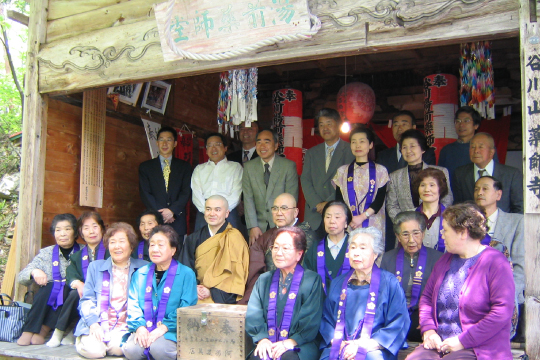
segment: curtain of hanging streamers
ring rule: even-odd
[[[495,119],[495,105],[494,82],[491,49],[491,44],[488,40],[484,42],[468,43],[461,45],[461,60],[460,73],[461,79],[460,102],[461,106],[469,105],[473,107],[481,114],[483,118],[491,119]]]

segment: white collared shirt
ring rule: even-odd
[[[399,162],[402,156],[400,149],[400,147],[399,143],[397,143],[396,148],[397,154],[397,158],[398,162]]]
[[[233,210],[238,205],[242,191],[242,180],[243,168],[239,163],[229,161],[225,158],[216,164],[211,160],[196,167],[194,171],[191,179],[192,199],[194,204],[201,213],[204,213],[206,199],[213,195],[222,195],[228,202],[229,210]]]
[[[497,220],[498,218],[499,210],[497,207],[497,209],[494,213],[489,216],[487,220],[487,224],[489,228],[488,234],[491,236],[493,236]]]
[[[336,244],[331,241],[329,237],[327,237],[327,244],[333,258],[336,259],[344,244],[344,241],[346,237],[346,235]]]
[[[332,157],[333,155],[334,154],[338,144],[339,144],[340,140],[339,137],[338,139],[332,146],[328,146],[325,141],[325,157],[327,153],[328,155],[328,150],[329,148],[333,148],[333,150]]]
[[[254,147],[252,148],[247,150],[243,148],[242,149],[242,160],[243,158],[246,150],[247,152],[248,150],[248,160],[251,160],[254,153],[256,149],[256,147]]]
[[[492,159],[486,166],[483,170],[484,170],[488,173],[486,174],[483,175],[488,175],[493,176],[494,166],[494,160]],[[479,178],[479,176],[478,171],[481,170],[475,163],[474,165],[474,169],[475,183]]]
[[[264,173],[265,169],[264,165],[268,163],[269,165],[269,170],[271,173],[273,165],[276,155],[275,153],[274,156],[267,162],[265,162],[261,157],[261,159],[263,170]]]

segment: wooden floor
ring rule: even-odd
[[[76,351],[74,346],[62,346],[55,348],[50,348],[44,345],[19,346],[15,343],[0,342],[0,360],[36,359],[45,360],[79,360],[86,359],[79,356]],[[416,343],[411,343],[409,349],[400,351],[398,356],[398,360],[404,360],[409,353],[413,351],[418,344]],[[520,359],[520,356],[524,354],[523,349],[512,349],[513,359]],[[103,359],[114,360],[121,360],[126,358],[112,357],[107,357]],[[520,345],[512,343],[513,347],[520,347]]]

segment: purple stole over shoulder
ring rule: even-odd
[[[349,207],[351,211],[353,216],[360,215],[360,210],[358,207],[363,201],[363,199],[357,202],[356,192],[354,188],[354,169],[355,163],[354,161],[348,166],[347,183],[347,192],[349,203]],[[375,195],[376,187],[376,167],[374,161],[368,160],[369,172],[369,186],[368,191],[365,197],[364,211],[368,209],[371,205],[373,201]],[[369,219],[367,219],[361,224],[364,228],[369,226]]]
[[[290,286],[289,293],[282,315],[281,322],[278,327],[277,320],[277,302],[279,287],[280,269],[275,269],[270,287],[268,311],[267,316],[269,340],[273,343],[280,341],[288,340],[289,331],[293,315],[294,308],[297,297],[300,284],[303,277],[304,271],[303,267],[299,264],[297,264],[294,272],[292,281]],[[282,359],[280,357],[276,360]]]
[[[491,241],[492,240],[490,235],[487,232],[485,236],[482,240],[481,243],[483,245],[489,246]]]
[[[413,283],[412,287],[410,303],[408,307],[409,311],[418,303],[419,298],[421,290],[423,276],[427,260],[427,249],[423,244],[419,251],[419,255],[416,270],[413,279]],[[402,283],[402,279],[404,264],[404,254],[405,252],[402,246],[398,251],[396,262],[396,271],[395,275],[400,284]]]
[[[378,301],[379,288],[380,284],[380,270],[375,263],[373,265],[368,298],[364,318],[358,325],[352,334],[347,333],[345,321],[346,317],[347,289],[349,280],[354,272],[352,269],[345,278],[342,284],[339,305],[337,314],[336,325],[329,359],[339,360],[343,359],[343,351],[340,352],[341,344],[343,340],[356,340],[360,331],[360,337],[370,339],[372,332]],[[365,360],[367,353],[366,349],[359,347],[354,360]]]
[[[84,247],[81,252],[82,268],[83,276],[85,281],[86,281],[87,271],[89,265],[89,261],[88,246]],[[97,250],[96,260],[103,260],[105,256],[106,251],[102,241],[98,244]]]
[[[138,259],[143,259],[144,251],[145,240],[143,240],[139,243],[137,252],[138,256]]]
[[[434,249],[439,251],[443,253],[445,252],[445,247],[444,240],[442,237],[442,233],[443,229],[442,222],[443,221],[442,214],[445,210],[445,206],[441,203],[439,203],[441,216],[440,215],[440,220],[438,236],[438,241],[434,248]],[[420,205],[416,210],[417,212],[421,212],[422,214],[422,205]]]
[[[62,278],[60,268],[60,249],[59,245],[55,245],[52,252],[52,262],[53,288],[46,304],[50,306],[55,310],[60,306],[63,305],[63,291],[65,284],[65,278]],[[77,252],[80,248],[78,243],[74,243],[73,252]]]
[[[325,257],[326,241],[327,237],[324,237],[319,243],[317,247],[317,272],[321,278],[323,286],[323,290],[324,290],[326,294],[326,276],[333,280],[333,278],[328,272],[325,261]],[[334,278],[340,275],[349,271],[351,267],[350,268],[350,263],[348,255],[348,251],[347,251],[344,258],[343,263],[338,273],[334,277]],[[346,240],[348,239],[348,235],[346,235]]]

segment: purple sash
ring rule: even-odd
[[[152,292],[155,269],[156,265],[152,263],[148,272],[146,280],[145,296],[144,303],[145,303],[144,310],[144,316],[146,320],[146,327],[150,332],[160,325],[165,315],[167,305],[175,278],[177,270],[178,264],[176,260],[172,259],[168,271],[160,301],[157,308],[157,312],[154,312],[154,308],[152,300],[153,296]]]
[[[413,280],[410,303],[408,307],[409,311],[418,303],[419,298],[422,284],[422,280],[427,260],[427,248],[423,245],[420,250],[415,273]],[[396,262],[396,271],[395,275],[401,285],[404,265],[404,248],[400,247],[398,251]]]
[[[481,243],[483,245],[489,246],[491,241],[492,240],[490,235],[487,232],[485,236],[482,240]]]
[[[371,281],[369,289],[369,295],[366,307],[364,318],[357,327],[352,335],[347,334],[345,322],[346,316],[347,289],[349,281],[355,270],[351,270],[344,280],[342,285],[338,311],[337,314],[336,325],[329,359],[341,360],[343,355],[340,351],[342,341],[346,336],[346,340],[356,340],[360,331],[360,338],[370,339],[372,332],[374,320],[378,302],[378,297],[380,281],[380,269],[373,263]],[[354,360],[365,360],[367,353],[366,349],[359,347]]]
[[[350,164],[348,168],[347,181],[347,193],[349,202],[349,206],[353,216],[361,215],[358,207],[365,199],[365,203],[363,209],[366,210],[370,207],[373,201],[375,195],[376,187],[376,167],[374,161],[368,160],[369,170],[369,187],[368,191],[366,195],[362,200],[357,202],[356,192],[354,188],[354,167],[355,163],[354,161]],[[364,228],[369,226],[369,219],[367,219],[361,224]]]
[[[438,241],[434,248],[434,249],[439,251],[443,253],[445,252],[445,247],[444,240],[442,237],[442,233],[443,229],[442,222],[443,221],[442,214],[445,210],[445,206],[441,203],[439,203],[441,216],[440,215],[440,220],[438,236]],[[423,207],[421,204],[415,211],[423,213]]]
[[[319,243],[317,247],[317,272],[321,278],[323,286],[323,290],[324,290],[326,294],[326,275],[331,279],[335,278],[343,273],[347,273],[350,269],[350,263],[348,255],[348,251],[345,255],[345,257],[338,273],[333,277],[328,273],[325,262],[325,252],[326,246],[325,244],[327,237],[324,237]],[[346,235],[346,242],[348,239],[348,235]],[[345,241],[343,246],[346,246]]]
[[[53,288],[48,299],[47,304],[55,310],[60,306],[63,305],[63,291],[65,284],[65,278],[62,278],[61,274],[60,265],[60,250],[59,245],[55,245],[52,252],[52,266],[53,284]],[[78,243],[74,243],[73,250],[71,251],[75,252],[79,251],[80,247],[79,247]]]
[[[281,322],[279,326],[277,326],[277,302],[279,287],[280,269],[276,269],[273,275],[270,287],[268,311],[267,315],[269,340],[273,343],[280,341],[288,340],[289,330],[293,315],[294,308],[297,297],[300,284],[303,277],[304,271],[303,267],[299,264],[297,264],[294,272],[292,281],[290,286],[289,293],[283,312]],[[276,360],[282,359],[280,357]]]
[[[107,343],[110,341],[110,337],[109,332],[117,325],[122,311],[127,305],[127,299],[120,309],[115,309],[110,303],[110,284],[111,286],[110,278],[110,274],[108,270],[104,270],[103,273],[102,287],[101,291],[100,308],[100,324],[102,328],[104,333],[103,342]],[[116,321],[112,328],[109,324],[109,319],[108,312],[110,306],[115,310],[116,316]]]
[[[145,240],[141,240],[139,244],[137,253],[138,255],[138,259],[143,259],[144,252],[144,248]]]
[[[82,265],[82,269],[84,280],[86,281],[87,270],[89,265],[89,261],[88,246],[84,247],[81,252]],[[102,241],[98,245],[97,249],[97,253],[96,260],[103,260],[105,256],[105,248]]]

